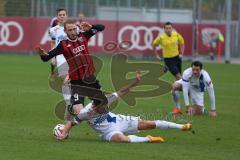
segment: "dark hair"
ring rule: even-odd
[[[64,24],[64,28],[66,31],[66,25],[69,24],[76,24],[76,20],[72,19],[67,19],[65,23]]]
[[[57,8],[56,11],[57,16],[59,12],[64,11],[65,11],[67,15],[67,9],[63,8]]]
[[[169,22],[167,22],[164,24],[164,29],[165,27],[165,26],[170,25],[172,26],[172,23],[168,21]]]
[[[191,68],[193,66],[200,67],[201,70],[203,68],[203,64],[199,61],[193,61],[191,65]]]

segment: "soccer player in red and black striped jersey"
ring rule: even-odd
[[[68,37],[68,40],[63,40],[53,49],[47,52],[42,49],[43,48],[37,47],[36,49],[40,56],[43,61],[48,61],[53,57],[62,54],[65,58],[69,66],[69,76],[71,87],[71,106],[69,110],[73,112],[78,113],[78,111],[75,111],[74,108],[82,108],[84,104],[83,103],[85,95],[89,97],[93,100],[93,104],[97,106],[101,104],[102,105],[106,103],[106,98],[104,94],[100,90],[101,87],[98,80],[96,80],[95,75],[95,67],[93,62],[93,58],[90,54],[88,50],[88,42],[90,38],[96,34],[96,33],[105,29],[104,25],[97,24],[95,25],[91,25],[85,22],[82,23],[83,27],[89,28],[87,31],[78,33],[77,28],[76,22],[72,20],[67,20],[64,24],[64,29]]]

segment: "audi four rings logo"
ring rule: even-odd
[[[22,26],[18,23],[14,21],[5,22],[1,21],[0,22],[0,46],[3,45],[11,46],[15,46],[19,44],[22,41],[24,33]],[[17,29],[18,33],[18,37],[16,39],[12,40],[10,40],[10,38],[11,32],[10,27],[13,27]]]
[[[120,29],[118,36],[118,42],[122,42],[126,40],[123,39],[124,32],[126,35],[126,31],[128,34],[130,30],[130,40],[132,44],[130,48],[128,49],[134,49],[141,50],[152,49],[152,44],[153,40],[157,37],[154,37],[153,32],[157,32],[158,34],[158,35],[163,33],[165,31],[161,28],[156,26],[148,27],[144,26],[140,26],[134,27],[136,26],[127,25]],[[144,43],[143,44],[139,43],[141,42],[141,36],[143,39]],[[140,33],[140,32],[143,32],[142,36]]]

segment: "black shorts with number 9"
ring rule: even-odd
[[[98,80],[95,79],[91,81],[85,80],[72,80],[70,81],[71,87],[71,105],[80,104],[84,105],[84,101],[85,97],[89,97],[92,101],[93,99],[93,104],[97,105],[101,103],[101,101],[97,99],[94,99],[92,95],[98,94],[102,94],[104,95],[102,91],[99,89],[101,89],[101,85],[100,85]]]

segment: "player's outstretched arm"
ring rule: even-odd
[[[71,121],[67,121],[67,123],[65,125],[63,130],[62,131],[61,136],[60,134],[57,138],[58,140],[62,140],[66,139],[71,129],[75,124],[74,125]]]
[[[131,91],[133,87],[135,87],[138,83],[139,85],[139,83],[141,80],[141,72],[139,71],[136,72],[136,76],[135,80],[126,86],[125,86],[118,91],[117,92],[118,96],[120,96],[120,97],[126,94]]]
[[[39,46],[35,47],[36,52],[40,55],[41,59],[45,62],[60,54],[62,54],[62,46],[58,45],[57,47],[48,52],[47,52]]]
[[[105,28],[105,26],[101,24],[94,24],[93,26],[92,24],[92,29],[96,29],[98,31],[103,31]]]
[[[39,46],[38,45],[35,49],[36,51],[39,55],[43,61],[48,61],[48,58],[49,54],[43,49]]]
[[[43,56],[48,55],[46,51],[39,46],[35,46],[37,47],[35,49],[37,53],[41,56]]]

